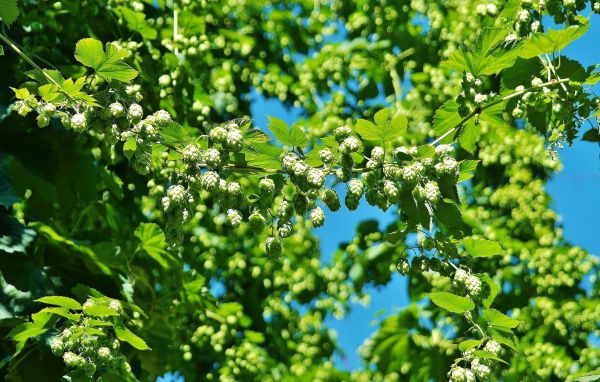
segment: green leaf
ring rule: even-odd
[[[171,121],[164,127],[160,129],[159,133],[162,139],[162,143],[166,145],[170,145],[182,147],[188,143],[189,138],[184,129],[180,125],[175,122]]]
[[[35,237],[37,232],[21,224],[13,217],[5,213],[0,210],[0,250],[9,253],[17,253],[15,252],[25,253],[27,249]]]
[[[573,379],[573,381],[578,382],[588,382],[600,380],[600,369],[595,370],[590,372],[578,373],[574,375],[575,379]]]
[[[555,53],[562,50],[567,47],[570,43],[584,35],[589,27],[589,22],[583,25],[571,26],[564,29],[556,30],[549,29],[547,33],[536,33],[524,43],[523,47],[519,54],[520,57],[527,58],[535,57],[547,53]]]
[[[479,162],[479,160],[465,160],[460,163],[459,168],[459,172],[458,183],[471,179],[474,175],[476,169]]]
[[[453,128],[459,126],[463,118],[462,118],[458,112],[458,104],[454,100],[450,100],[443,104],[435,113],[433,123],[433,127],[438,138],[448,131]],[[442,139],[442,143],[447,143],[452,141],[452,134],[451,134],[443,140]]]
[[[482,301],[484,306],[488,309],[492,304],[500,290],[499,286],[487,275],[483,274],[485,275],[480,276],[480,279],[485,282],[488,286],[490,290],[488,296]]]
[[[369,121],[360,118],[355,125],[355,130],[361,137],[365,141],[371,144],[380,146],[387,150],[391,148],[394,140],[406,132],[408,123],[406,115],[398,115],[390,120],[391,110],[388,108],[384,108],[375,113],[374,119],[376,123],[376,125]]]
[[[128,343],[135,348],[139,350],[150,350],[150,349],[144,340],[132,332],[121,324],[114,326],[115,333],[117,337],[120,341],[123,341]]]
[[[444,309],[454,313],[464,313],[473,310],[475,307],[474,303],[468,298],[456,295],[446,292],[436,292],[428,294],[434,304]]]
[[[479,339],[481,340],[466,340],[462,342],[459,344],[459,348],[461,352],[465,352],[474,348],[480,345],[483,341],[483,340]]]
[[[509,338],[509,334],[499,332],[493,329],[489,329],[489,332],[492,338],[498,342],[510,348],[515,351],[517,351],[517,341],[516,337],[512,334],[511,333]]]
[[[102,317],[117,316],[120,314],[113,309],[107,306],[100,304],[96,303],[91,305],[83,307],[83,311],[88,315],[99,317]]]
[[[462,148],[469,152],[470,154],[474,154],[476,146],[477,140],[481,133],[481,128],[479,124],[476,124],[471,122],[465,124],[463,128],[461,129],[459,138],[459,142]]]
[[[518,58],[513,65],[502,72],[502,82],[505,87],[511,89],[515,89],[517,86],[522,85],[529,88],[532,76],[539,76],[542,69],[542,65],[539,59],[537,57],[529,59]]]
[[[8,336],[17,342],[22,342],[26,341],[30,338],[38,336],[47,332],[50,329],[41,327],[34,323],[25,323],[16,327],[9,332]]]
[[[493,360],[504,363],[504,364],[508,364],[507,362],[502,359],[498,357],[492,353],[486,351],[480,350],[476,350],[474,353],[474,355],[480,358],[492,359]]]
[[[276,138],[281,144],[293,147],[299,147],[304,148],[308,141],[304,133],[300,129],[297,125],[293,125],[290,127],[282,120],[276,117],[268,116],[269,122],[269,130],[273,132],[273,133]]]
[[[165,235],[159,226],[154,223],[141,223],[134,232],[134,234],[140,241],[138,249],[145,252],[165,269],[169,268],[169,263],[167,260],[171,257],[166,249],[167,245],[166,242]]]
[[[503,250],[499,243],[491,240],[470,238],[466,238],[462,240],[462,242],[468,254],[473,257],[489,257],[502,254]]]
[[[17,5],[17,0],[0,0],[0,18],[5,25],[9,26],[16,20],[19,15],[19,9]]]
[[[76,45],[75,56],[76,60],[80,62],[84,65],[93,68],[98,75],[106,80],[114,79],[123,82],[129,82],[137,76],[137,71],[132,68],[127,64],[120,60],[127,56],[127,52],[119,50],[113,45],[109,43],[106,44],[106,51],[104,51],[101,41],[90,38],[80,40]]]
[[[72,298],[63,296],[45,296],[34,301],[44,303],[49,305],[53,305],[70,309],[77,310],[81,310],[82,308],[81,304],[76,300]]]
[[[137,142],[135,138],[130,138],[124,143],[123,148],[124,154],[128,160],[132,160],[131,159],[135,153],[137,146]]]
[[[4,48],[1,44],[0,47],[0,56],[4,56]]]
[[[520,321],[514,319],[510,317],[495,309],[484,309],[482,314],[482,318],[488,322],[491,326],[497,329],[513,329],[519,325]]]
[[[156,29],[152,28],[146,21],[145,14],[141,12],[137,12],[123,6],[119,6],[116,10],[117,13],[121,15],[127,24],[128,28],[133,31],[138,32],[144,39],[149,40],[155,39],[157,37],[157,33]]]
[[[49,320],[42,316],[48,315],[52,316],[53,315],[57,315],[68,319],[72,321],[77,321],[82,316],[79,314],[70,313],[68,308],[60,307],[47,307],[32,315],[32,320],[37,323],[40,322],[47,322]],[[40,321],[40,317],[42,317]]]
[[[268,143],[256,143],[244,147],[243,152],[248,165],[266,169],[280,169],[281,165],[279,158],[282,152],[281,149]]]

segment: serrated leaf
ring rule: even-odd
[[[300,129],[297,125],[293,125],[290,127],[282,120],[276,117],[268,116],[269,124],[268,128],[273,133],[276,138],[281,144],[293,147],[299,147],[304,148],[308,141],[304,133]]]
[[[97,304],[87,305],[83,307],[83,310],[87,315],[99,317],[104,317],[117,316],[120,314],[113,309],[107,306],[100,304],[95,303]]]
[[[520,321],[514,319],[495,309],[484,309],[482,314],[482,318],[488,322],[491,326],[497,329],[506,329],[504,328],[513,329],[519,325]]]
[[[458,112],[458,104],[454,100],[450,100],[443,104],[435,113],[433,123],[433,127],[435,131],[437,137],[439,137],[451,129],[459,126],[463,118],[462,118]],[[447,138],[442,141],[442,143],[452,142],[452,133]]]
[[[44,328],[39,326],[34,323],[25,323],[16,327],[8,333],[8,337],[12,338],[15,342],[22,342],[26,341],[31,338],[41,335],[45,333],[50,329]]]
[[[457,181],[458,183],[471,179],[474,175],[476,169],[479,162],[479,160],[465,160],[459,163],[459,176]]]
[[[472,121],[464,125],[460,132],[459,139],[460,146],[465,150],[471,154],[474,154],[478,137],[479,137],[481,132],[481,128],[479,124],[472,123]]]
[[[17,4],[17,0],[0,0],[0,19],[5,25],[9,26],[16,20],[19,15],[19,9]]]
[[[576,377],[572,380],[575,382],[588,382],[600,380],[600,369],[595,370],[590,372],[578,373],[573,376]]]
[[[474,355],[480,358],[492,359],[493,360],[504,363],[504,364],[508,364],[507,362],[493,354],[489,352],[481,350],[476,350],[474,353]]]
[[[63,296],[45,296],[34,301],[50,305],[53,305],[70,309],[77,310],[82,310],[82,305],[78,301],[72,298]]]
[[[150,350],[150,348],[143,339],[138,336],[125,327],[121,324],[114,326],[114,330],[117,337],[120,341],[123,341],[128,343],[135,348],[139,350]]]
[[[508,334],[499,332],[493,329],[490,329],[489,332],[492,338],[498,342],[510,348],[515,351],[517,351],[517,342],[516,337],[512,334],[511,333],[511,338],[507,337]]]
[[[535,57],[547,53],[555,53],[562,50],[567,47],[570,43],[584,35],[589,27],[589,23],[582,25],[572,26],[558,30],[549,29],[547,33],[536,33],[524,43],[523,47],[519,54],[520,57],[527,58]]]
[[[473,257],[489,257],[502,254],[503,250],[499,243],[491,240],[470,238],[466,238],[462,240],[462,242],[468,254]]]
[[[492,304],[500,290],[499,286],[487,275],[483,275],[479,277],[481,278],[480,279],[487,284],[490,290],[488,296],[482,301],[484,306],[488,309]]]
[[[436,292],[428,294],[434,304],[444,309],[454,313],[464,313],[473,310],[475,307],[474,303],[468,298],[456,295],[446,292]]]
[[[145,14],[141,12],[137,12],[123,6],[119,6],[116,10],[117,13],[121,15],[127,24],[127,27],[131,30],[140,34],[144,39],[151,40],[157,38],[157,30],[152,27],[147,23]]]
[[[167,245],[165,235],[158,225],[154,223],[142,223],[137,228],[133,234],[141,241],[137,249],[146,253],[147,254],[164,268],[168,270],[169,266],[168,258],[170,260],[170,255],[166,249]]]
[[[459,344],[459,348],[461,352],[465,352],[474,348],[480,345],[483,341],[484,340],[466,340],[464,341],[463,341]]]
[[[394,140],[406,132],[408,122],[405,115],[398,115],[390,120],[391,110],[388,108],[384,108],[375,113],[374,119],[376,124],[360,118],[355,125],[355,130],[361,137],[365,141],[373,145],[377,145],[387,149],[391,148]]]
[[[68,319],[72,321],[78,321],[81,316],[80,314],[70,313],[68,308],[62,307],[49,307],[43,309],[36,313],[31,316],[33,321],[37,323],[38,321],[37,317],[44,315],[57,315]]]
[[[248,165],[266,169],[281,169],[281,164],[278,157],[283,153],[281,149],[268,143],[253,143],[255,144],[245,146],[242,152],[244,153],[246,161]]]
[[[171,121],[165,126],[160,129],[159,133],[162,139],[162,144],[181,147],[185,146],[188,142],[188,136],[184,129],[180,125],[175,122]]]
[[[76,45],[75,56],[76,60],[86,66],[93,68],[99,76],[107,80],[114,79],[123,82],[129,82],[137,76],[137,71],[132,68],[127,64],[121,61],[122,58],[126,57],[127,53],[119,50],[112,44],[106,43],[106,51],[104,50],[101,42],[91,38],[86,38],[79,41]]]

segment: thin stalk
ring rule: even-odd
[[[0,39],[5,42],[8,46],[18,54],[33,67],[38,70],[52,83],[56,85],[60,85],[52,78],[28,56],[6,36],[2,33],[0,33]]]

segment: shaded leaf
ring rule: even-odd
[[[444,309],[454,313],[464,313],[473,310],[475,307],[474,303],[468,298],[456,295],[446,292],[436,292],[428,294],[434,304]]]
[[[51,305],[77,310],[81,310],[82,308],[81,304],[76,300],[72,298],[63,296],[45,296],[34,301],[46,304]]]

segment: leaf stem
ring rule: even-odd
[[[7,37],[4,33],[0,33],[0,39],[6,43],[10,48],[18,54],[33,67],[38,70],[52,83],[56,85],[60,85],[52,78],[40,67],[28,56]]]

